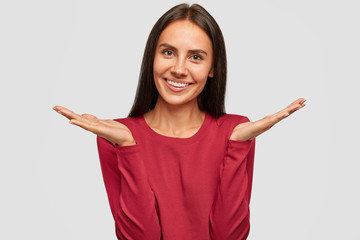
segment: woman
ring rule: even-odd
[[[70,119],[70,123],[81,127],[98,135],[98,149],[105,185],[116,226],[117,239],[246,239],[249,232],[249,204],[251,192],[255,137],[269,129],[278,122],[304,106],[305,99],[297,100],[281,111],[255,122],[249,122],[247,118],[239,115],[225,114],[224,101],[226,78],[226,56],[224,42],[220,28],[208,12],[199,5],[180,4],[172,8],[159,19],[151,31],[145,50],[136,98],[128,118],[112,120],[102,120],[88,114],[79,115],[61,106],[53,107],[56,111]]]

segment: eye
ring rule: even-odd
[[[168,49],[162,51],[162,53],[163,55],[168,56],[172,56],[175,54],[170,50],[166,50]]]
[[[191,58],[196,61],[199,61],[203,59],[200,55],[192,55]]]

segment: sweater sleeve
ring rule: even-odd
[[[251,141],[240,141],[228,140],[227,145],[226,152],[223,163],[220,170],[220,180],[217,194],[210,213],[210,235],[212,240],[221,240],[225,239],[230,240],[245,240],[248,236],[250,227],[249,218],[249,205],[251,193],[255,144],[255,139]]]
[[[118,239],[142,239],[161,240],[161,231],[159,221],[157,204],[155,196],[149,184],[145,167],[139,153],[139,145],[125,146],[115,146],[103,138],[97,137],[99,155],[103,176],[104,182],[113,216],[116,224],[116,232]]]

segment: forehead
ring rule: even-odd
[[[210,39],[206,33],[202,28],[195,24],[187,20],[178,20],[169,24],[161,33],[158,41],[158,45],[163,43],[167,43],[172,45],[178,48],[184,47],[190,49],[203,49],[208,51],[212,50],[212,44]]]

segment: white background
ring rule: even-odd
[[[53,105],[62,105],[80,113],[91,113],[101,118],[118,118],[127,116],[133,101],[145,42],[152,26],[163,13],[180,1],[140,1],[50,0],[17,1],[0,2],[0,102],[1,106],[0,197],[0,239],[73,240],[115,239],[114,225],[103,184],[96,147],[95,136],[67,123],[67,120],[52,110]],[[222,29],[226,41],[228,57],[228,71],[227,112],[245,115],[254,120],[279,110],[299,97],[307,98],[307,106],[257,139],[253,192],[251,206],[251,229],[250,240],[275,239],[279,240],[360,239],[359,145],[359,109],[358,90],[360,58],[360,18],[358,1],[309,0],[295,1],[284,0],[218,1],[199,1],[215,18]]]

